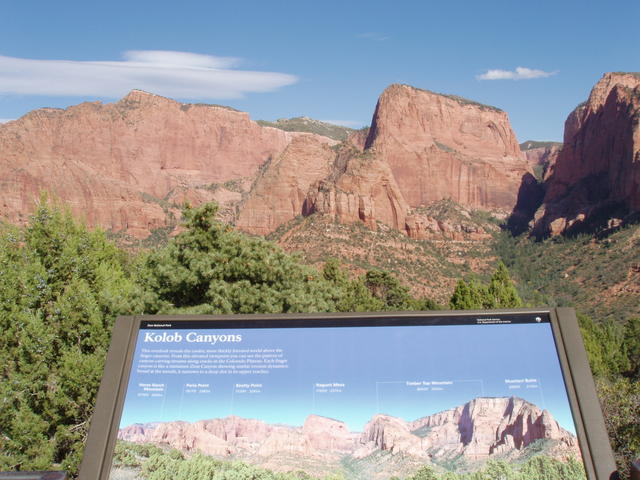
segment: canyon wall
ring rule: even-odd
[[[392,85],[383,92],[376,107],[371,129],[354,132],[343,143],[315,133],[288,132],[253,122],[246,113],[215,105],[184,104],[136,89],[115,104],[85,103],[65,109],[40,109],[0,126],[0,186],[2,190],[2,218],[24,224],[43,191],[70,207],[71,211],[91,225],[142,239],[158,228],[170,230],[177,225],[182,203],[219,202],[223,219],[250,233],[265,235],[299,215],[325,214],[342,223],[362,222],[374,230],[380,222],[421,239],[435,222],[414,210],[448,198],[468,209],[483,209],[505,214],[513,209],[521,181],[531,170],[519,149],[505,112],[453,96],[442,95],[404,85]]]
[[[577,107],[568,117],[565,124],[564,145],[546,179],[546,190],[542,207],[536,214],[533,233],[540,236],[595,230],[614,226],[627,216],[640,211],[640,73],[607,73],[594,87],[587,102]]]

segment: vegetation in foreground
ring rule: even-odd
[[[185,211],[186,230],[160,248],[133,256],[117,248],[101,231],[89,231],[64,212],[43,203],[25,228],[2,226],[0,233],[0,392],[0,470],[29,470],[62,468],[77,473],[115,316],[123,314],[160,313],[252,313],[390,310],[439,308],[430,298],[413,299],[408,288],[386,271],[372,269],[353,279],[335,260],[327,261],[322,271],[305,266],[270,242],[242,235],[215,220],[216,206],[208,205]],[[597,323],[581,317],[585,342],[599,387],[613,446],[623,467],[631,457],[640,455],[639,321]],[[499,266],[489,282],[459,281],[451,300],[451,308],[520,307],[521,301],[504,266]],[[417,473],[414,480],[448,478],[426,470]]]

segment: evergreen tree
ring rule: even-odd
[[[457,310],[480,309],[484,308],[485,302],[487,295],[484,286],[472,280],[468,282],[461,279],[458,282],[450,300],[450,305],[451,309]]]
[[[596,323],[590,318],[578,313],[578,319],[586,351],[587,351],[592,372],[596,376],[602,378],[612,378],[632,369],[630,356],[626,354],[632,347],[627,342],[632,343],[638,339],[628,339],[625,335],[624,329],[618,324],[611,321]]]
[[[468,281],[463,280],[459,280],[450,301],[450,307],[455,310],[474,309],[480,309],[515,308],[522,307],[522,302],[510,277],[508,270],[501,260],[487,285],[472,280]]]
[[[623,373],[628,377],[633,379],[637,382],[640,382],[640,318],[631,318],[624,327],[623,336],[624,341],[623,348],[625,357],[628,359],[627,370]]]
[[[0,470],[49,469],[54,462],[73,473],[77,469],[102,372],[111,326],[116,315],[139,312],[141,307],[136,301],[141,292],[132,281],[126,256],[99,231],[90,232],[64,213],[42,202],[25,230],[5,226],[0,234],[0,369],[2,376],[0,395],[3,403],[0,409]]]
[[[337,300],[343,297],[348,284],[343,282],[338,273],[326,273],[336,277],[334,282],[327,281],[317,270],[300,264],[272,243],[233,231],[231,227],[215,219],[217,208],[216,204],[206,204],[197,208],[184,210],[186,229],[163,248],[148,254],[143,262],[141,281],[149,293],[148,312],[177,313],[263,313],[337,311]]]
[[[503,262],[499,261],[497,268],[490,280],[486,290],[487,296],[484,303],[486,308],[517,308],[522,307],[522,301],[519,296],[514,284],[510,277],[508,270]]]
[[[391,273],[381,270],[371,270],[365,273],[364,283],[374,297],[382,302],[382,309],[387,310],[407,310],[415,308],[415,302],[409,293],[408,288],[401,284]]]
[[[432,466],[422,466],[409,480],[438,480],[438,476]]]
[[[383,310],[385,306],[382,300],[374,296],[362,277],[351,280],[347,273],[341,267],[340,261],[332,258],[327,260],[323,269],[323,278],[334,286],[335,296],[334,298],[336,311],[341,312],[354,312],[377,311]]]

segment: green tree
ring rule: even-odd
[[[400,283],[391,273],[381,270],[371,270],[366,272],[365,276],[364,283],[374,297],[382,302],[382,308],[386,310],[406,310],[415,308],[415,302],[409,293],[409,289]]]
[[[318,271],[302,265],[275,245],[262,239],[250,237],[234,231],[228,225],[216,220],[217,206],[213,204],[206,204],[197,208],[184,210],[186,229],[161,249],[152,252],[144,257],[140,280],[149,294],[147,306],[149,312],[178,313],[262,313],[336,311],[336,298],[340,297],[341,290],[336,284],[326,281]]]
[[[48,469],[54,463],[74,473],[82,456],[83,445],[101,376],[112,323],[118,313],[138,313],[141,308],[136,299],[140,297],[140,290],[132,280],[128,258],[98,230],[91,232],[73,220],[70,215],[42,202],[26,228],[3,227],[0,233],[0,370],[2,374],[0,393],[3,404],[0,410],[0,470]]]
[[[506,267],[503,262],[500,261],[488,284],[486,285],[474,280],[467,281],[463,280],[459,280],[450,300],[450,307],[457,310],[472,309],[513,308],[517,308],[522,306],[522,302]]]
[[[624,328],[618,324],[608,320],[600,323],[595,322],[590,318],[578,313],[578,319],[586,351],[587,351],[592,372],[595,376],[603,378],[613,378],[631,369],[631,360],[628,354],[632,346],[626,342],[635,343],[637,339],[628,340],[625,336]]]
[[[382,310],[385,307],[383,301],[373,295],[370,289],[367,287],[363,278],[350,279],[348,274],[342,268],[339,260],[332,258],[326,261],[322,273],[324,279],[332,284],[334,293],[334,300],[336,311],[341,312],[353,312],[376,311]]]
[[[422,466],[409,480],[438,480],[438,476],[432,466]]]
[[[598,393],[603,411],[605,422],[616,458],[618,466],[625,479],[628,474],[630,463],[640,457],[640,381],[620,377],[610,380],[601,378],[597,380]]]
[[[502,261],[499,261],[497,268],[492,276],[486,289],[487,296],[484,303],[486,308],[517,308],[522,307],[522,301],[519,296],[514,284],[510,277],[508,269]]]
[[[457,284],[450,300],[450,305],[451,309],[457,310],[480,309],[484,308],[485,300],[487,296],[484,286],[472,280],[468,282],[460,279]]]
[[[633,379],[637,382],[640,381],[640,318],[631,318],[624,327],[623,336],[623,352],[628,361],[626,372],[623,372],[626,376]],[[640,420],[640,415],[638,417]]]

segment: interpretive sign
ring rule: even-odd
[[[175,316],[120,317],[117,321],[81,470],[81,478],[117,479],[134,478],[225,478],[386,480],[424,478],[464,480],[479,472],[486,478],[585,480],[608,480],[615,468],[577,325],[572,309],[468,312],[406,312],[335,315]]]

